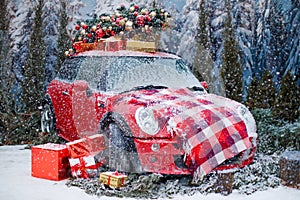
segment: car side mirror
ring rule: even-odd
[[[78,81],[74,81],[72,85],[74,90],[77,91],[86,91],[88,87],[88,83],[86,81],[82,80],[76,80]]]
[[[201,81],[203,82],[200,82],[203,88],[208,91],[209,89],[208,85],[206,81]]]

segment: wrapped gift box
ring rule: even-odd
[[[126,48],[126,41],[124,40],[111,39],[107,39],[105,42],[106,46],[105,47],[105,51],[112,51],[125,50]]]
[[[69,151],[66,145],[48,143],[46,144],[34,146],[31,149],[32,156],[31,158],[32,164],[32,176],[45,179],[58,181],[70,177],[70,167],[68,159],[69,155]]]
[[[92,155],[93,156],[102,151],[105,149],[105,143],[104,136],[101,134],[96,134],[91,136],[77,140],[70,142],[66,144],[70,152],[70,157],[73,158],[78,158]]]
[[[99,182],[111,187],[118,188],[123,187],[125,184],[126,180],[128,180],[128,177],[126,175],[118,173],[119,172],[104,172],[100,174]]]
[[[151,52],[155,52],[156,51],[156,47],[155,42],[142,41],[132,40],[127,40],[126,46],[126,50],[137,51]]]
[[[69,158],[69,161],[71,169],[71,173],[73,177],[78,178],[87,178],[94,177],[97,173],[97,169],[103,164],[101,163],[96,163],[94,157],[92,156],[85,156],[87,157],[73,158]]]
[[[76,50],[77,54],[78,53],[91,50],[97,50],[108,51],[112,51],[125,50],[126,48],[126,42],[125,40],[110,38],[109,39],[105,39],[98,41],[100,42],[91,43],[77,42],[74,43],[73,46]]]

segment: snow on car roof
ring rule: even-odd
[[[108,51],[94,50],[90,50],[92,51],[87,51],[76,54],[76,56],[129,56],[148,57],[161,57],[178,59],[179,57],[173,54],[162,52],[152,52],[134,51],[123,50],[117,51]]]

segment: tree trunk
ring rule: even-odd
[[[230,195],[228,194],[232,193],[232,185],[233,183],[235,170],[225,170],[221,171],[218,171],[217,173],[218,175],[217,180],[214,186],[216,194],[217,193],[221,193],[223,195]]]
[[[300,189],[300,151],[287,151],[282,154],[280,158],[280,176],[282,184],[286,186],[295,188]]]

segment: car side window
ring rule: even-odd
[[[115,61],[115,58],[113,57],[86,57],[82,62],[77,74],[75,80],[84,80],[88,82],[90,88],[97,89],[103,89],[103,87],[104,85],[99,87],[99,82],[101,78],[105,72],[106,67],[110,65],[111,62]]]
[[[70,82],[73,82],[75,79],[77,75],[79,66],[82,61],[81,59],[77,58],[70,58],[66,60],[62,66],[57,76],[57,78]]]

